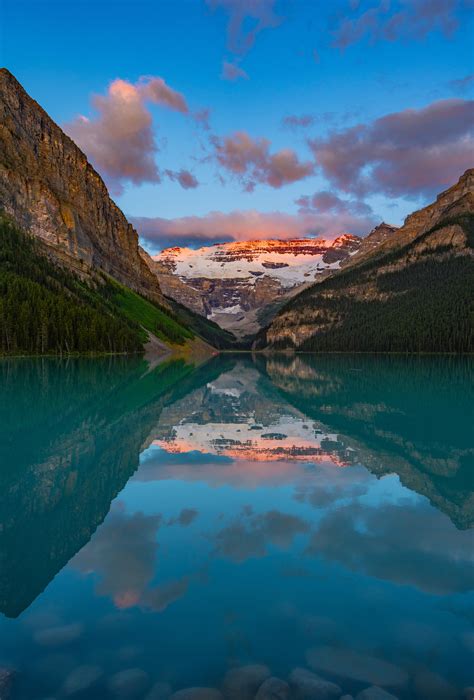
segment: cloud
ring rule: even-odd
[[[400,40],[421,40],[434,31],[440,31],[446,36],[450,38],[460,25],[455,13],[460,3],[456,0],[400,0],[393,2],[386,0],[380,0],[377,5],[368,9],[354,19],[344,18],[334,33],[333,46],[343,49],[360,41],[367,39],[372,43],[383,41],[393,42]]]
[[[369,216],[373,214],[372,208],[364,202],[355,200],[344,200],[332,192],[326,191],[321,191],[309,196],[301,196],[296,202],[300,207],[304,211],[314,210],[321,213],[342,214],[346,214],[358,216]]]
[[[455,182],[462,173],[472,165],[472,154],[474,146],[474,100],[449,99],[435,102],[421,109],[408,109],[386,115],[368,124],[359,124],[350,128],[331,131],[326,137],[309,140],[316,162],[327,179],[338,189],[361,196],[371,193],[382,193],[388,196],[416,197],[422,195],[430,197]]]
[[[172,219],[137,217],[128,217],[146,243],[153,247],[163,248],[174,245],[197,246],[235,240],[251,240],[271,238],[289,239],[310,236],[319,236],[331,239],[346,232],[365,236],[373,227],[378,220],[374,215],[355,215],[347,211],[336,214],[329,212],[320,212],[310,209],[302,209],[295,215],[277,211],[269,212],[261,212],[253,210],[238,210],[227,213],[214,211],[202,216],[190,216]]]
[[[128,516],[121,508],[116,506],[85,548],[79,552],[73,560],[73,567],[86,574],[94,573],[99,575],[100,579],[97,585],[97,594],[111,597],[117,608],[124,609],[136,606],[160,612],[186,593],[189,585],[189,577],[168,581],[156,586],[150,586],[151,581],[155,578],[158,552],[157,531],[163,523],[161,515],[146,515],[139,512]],[[190,509],[183,509],[174,522],[188,526],[197,515],[197,511]]]
[[[99,528],[90,542],[74,559],[74,566],[84,573],[95,572],[100,574],[101,578],[97,586],[97,592],[101,595],[110,596],[117,607],[122,609],[138,605],[148,584],[154,577],[157,558],[157,532],[162,520],[160,515],[146,515],[139,513],[129,516],[118,510],[111,512],[105,523]]]
[[[318,530],[313,534],[307,550],[307,554],[322,556],[331,561],[337,561],[350,570],[403,585],[410,585],[432,594],[444,595],[469,591],[474,586],[473,567],[473,531],[458,531],[448,518],[426,503],[406,504],[385,504],[379,508],[353,502],[328,513],[320,522]]]
[[[196,111],[193,115],[193,117],[198,126],[199,126],[205,131],[209,131],[211,127],[210,126],[210,109],[206,108]]]
[[[176,181],[180,184],[183,189],[193,189],[199,187],[199,182],[195,176],[189,171],[185,169],[182,169],[178,171],[173,171],[169,169],[165,169],[165,173],[171,180]]]
[[[452,80],[447,83],[448,87],[454,92],[461,94],[463,94],[467,92],[474,87],[474,73],[473,73],[463,77],[463,78]]]
[[[227,34],[227,48],[231,53],[242,56],[246,54],[254,45],[257,35],[265,29],[277,27],[283,19],[276,15],[274,10],[275,0],[206,0],[209,7],[214,10],[221,7],[228,15]]]
[[[304,179],[314,172],[314,165],[310,162],[300,162],[296,153],[291,149],[283,149],[273,154],[270,153],[271,142],[264,138],[253,138],[242,130],[222,139],[213,136],[212,142],[215,149],[215,157],[220,165],[239,179],[243,186],[245,191],[252,191],[259,182],[275,188]]]
[[[167,525],[173,525],[178,524],[184,527],[186,527],[194,521],[198,515],[198,510],[190,508],[185,508],[180,511],[178,516],[169,520]]]
[[[309,114],[304,114],[302,115],[288,115],[282,119],[282,126],[292,129],[301,128],[306,128],[315,124],[316,120],[315,115]]]
[[[140,184],[146,182],[160,182],[161,177],[155,158],[158,148],[152,129],[152,116],[146,103],[153,103],[184,114],[188,114],[188,107],[183,96],[168,86],[161,77],[145,77],[133,84],[121,79],[116,79],[110,84],[106,95],[94,95],[91,102],[97,114],[92,119],[81,115],[65,126],[65,130],[85,152],[105,178],[115,193],[121,193],[124,183]]]
[[[234,82],[240,78],[244,79],[248,79],[249,77],[247,73],[235,63],[231,63],[223,60],[222,74],[221,75],[222,79]]]
[[[269,511],[263,514],[252,515],[251,510],[245,509],[239,518],[215,534],[216,550],[215,554],[239,563],[251,558],[259,558],[264,557],[271,543],[281,549],[287,549],[291,544],[295,536],[309,531],[309,526],[307,522],[297,516],[280,512],[276,510]]]

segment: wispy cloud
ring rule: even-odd
[[[372,43],[383,41],[391,42],[410,39],[422,40],[431,32],[437,30],[442,32],[446,36],[450,36],[457,30],[459,23],[456,13],[461,3],[457,0],[400,0],[393,2],[389,0],[380,0],[376,5],[364,11],[353,18],[345,16],[335,31],[333,45],[342,49],[366,39]],[[357,11],[360,3],[351,3],[352,9]]]
[[[447,85],[454,92],[459,94],[463,94],[474,88],[474,73],[467,75],[462,78],[449,81]]]
[[[221,75],[222,79],[234,82],[240,79],[248,79],[249,77],[247,73],[235,62],[232,63],[224,60],[223,62],[222,73]]]
[[[285,116],[282,120],[282,126],[292,129],[302,128],[306,128],[315,124],[317,120],[315,115],[310,114],[295,115],[293,114]]]
[[[277,27],[283,19],[275,13],[275,0],[206,0],[207,5],[212,9],[222,9],[228,14],[227,33],[227,48],[232,54],[243,56],[252,48],[259,33],[265,29]]]
[[[195,176],[189,171],[185,169],[182,169],[178,171],[174,171],[166,168],[165,172],[166,176],[173,181],[177,181],[183,189],[194,189],[199,186],[199,182]]]

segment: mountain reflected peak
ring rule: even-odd
[[[405,700],[419,700],[418,687],[434,659],[446,677],[443,687],[466,687],[465,661],[472,648],[474,512],[470,407],[473,363],[470,358],[411,358],[397,357],[224,354],[196,367],[180,359],[149,368],[140,358],[8,360],[1,363],[0,427],[2,467],[0,474],[0,612],[0,635],[10,667],[28,669],[20,683],[19,700],[34,696],[51,697],[68,682],[61,674],[89,672],[95,683],[87,698],[112,700],[108,674],[120,675],[125,668],[173,689],[196,686],[224,689],[231,669],[268,668],[279,678],[294,679],[305,663],[356,697],[363,681],[347,670],[351,658],[382,669],[393,663],[403,688],[394,690]],[[32,391],[37,398],[36,411],[30,411]],[[122,639],[136,639],[141,643],[124,645]]]

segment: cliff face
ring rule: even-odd
[[[342,269],[324,281],[305,290],[282,308],[258,342],[259,346],[308,350],[401,351],[468,351],[472,345],[472,335],[469,329],[469,302],[474,290],[473,234],[474,226],[474,170],[468,170],[455,185],[439,195],[434,203],[408,216],[401,229],[382,232],[375,230],[355,255],[350,258]]]
[[[311,238],[288,240],[263,240],[226,243],[206,247],[196,250],[185,248],[169,248],[153,258],[152,267],[165,294],[241,337],[253,334],[272,317],[278,308],[287,300],[310,283],[322,278],[340,268],[350,257],[355,255],[361,245],[360,237],[345,234],[333,241]]]
[[[0,207],[22,228],[38,238],[45,245],[47,252],[64,266],[83,276],[89,276],[93,270],[102,270],[129,287],[160,303],[164,301],[157,278],[151,272],[139,253],[138,234],[109,196],[105,184],[79,148],[26,92],[13,76],[5,69],[0,69]]]

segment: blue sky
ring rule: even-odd
[[[344,229],[361,234],[382,218],[398,225],[408,213],[455,180],[473,159],[472,106],[474,79],[472,3],[467,0],[340,0],[329,2],[288,0],[50,0],[1,0],[1,62],[13,72],[25,88],[80,145],[109,185],[115,200],[146,237],[150,251],[173,242],[195,242],[276,235],[335,234]],[[111,95],[110,84],[131,85],[136,111],[127,114]],[[281,121],[288,116],[310,115],[309,125],[291,128]],[[102,96],[103,115],[91,104],[93,94]],[[209,109],[209,130],[195,115]],[[161,77],[169,93],[154,91]],[[173,102],[178,92],[185,104],[185,111]],[[90,120],[85,128],[79,114]]]

